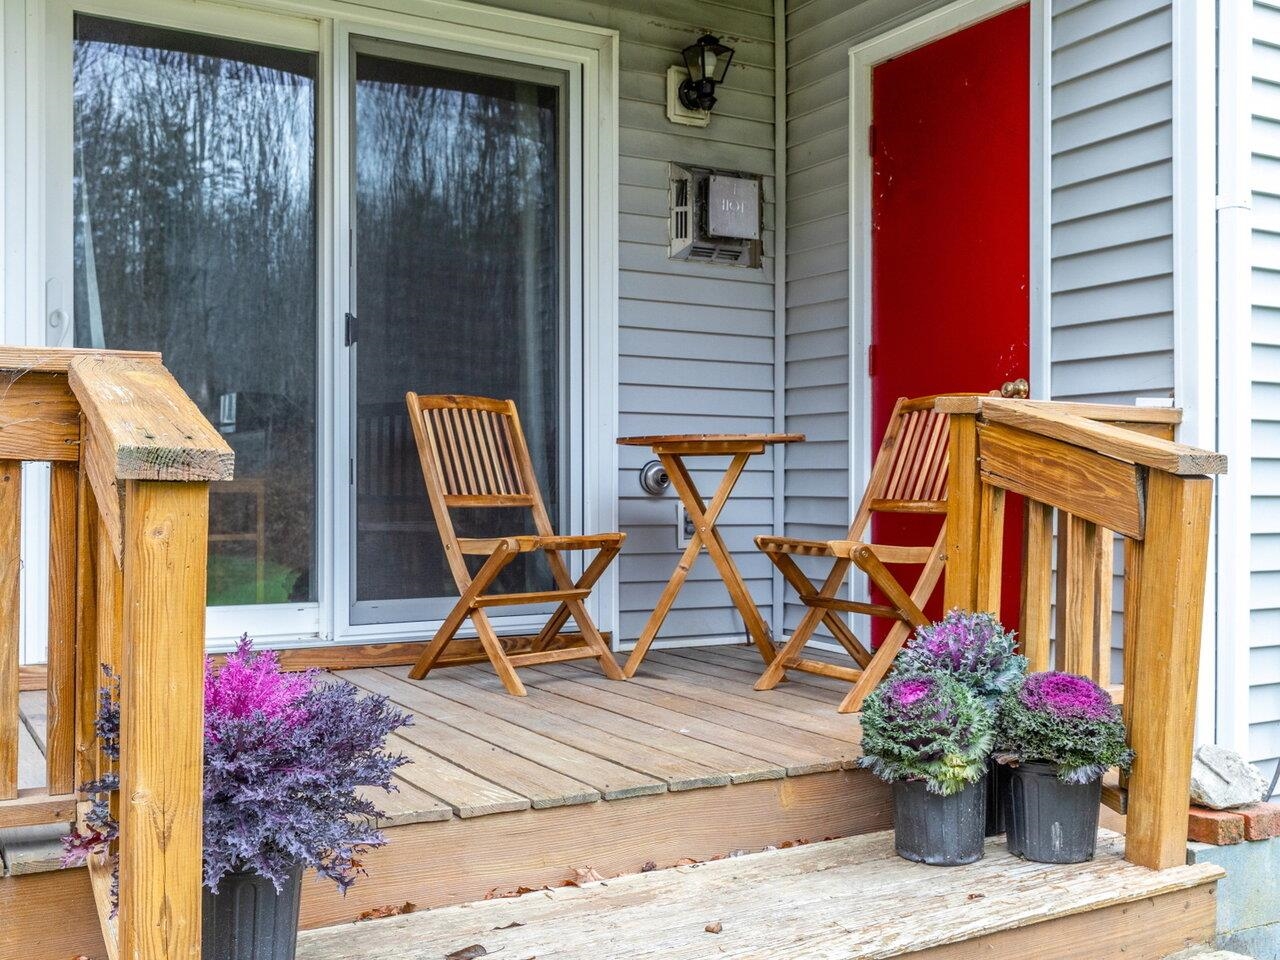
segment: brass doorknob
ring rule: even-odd
[[[1029,397],[1029,384],[1026,378],[1017,378],[1017,379],[1003,383],[1000,389],[1001,396],[1005,398],[1010,398],[1025,399]]]

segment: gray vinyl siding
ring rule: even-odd
[[[837,537],[847,528],[851,514],[849,473],[851,420],[848,254],[849,212],[849,91],[848,50],[858,42],[944,4],[946,0],[791,0],[787,6],[787,224],[785,384],[786,430],[806,434],[809,441],[788,450],[785,461],[785,526],[787,535],[823,539]],[[791,593],[787,598],[785,627],[793,628],[802,610]]]
[[[773,231],[774,101],[773,0],[719,0],[689,4],[673,0],[500,0],[492,5],[616,29],[620,35],[619,435],[692,432],[773,432]],[[667,260],[668,163],[672,161],[739,170],[765,176],[765,257],[762,270],[675,262]],[[637,471],[652,454],[643,448],[620,447],[618,485],[620,525],[629,537],[619,560],[621,640],[636,638],[677,562],[675,494],[650,498],[638,488]],[[772,580],[768,562],[754,549],[753,536],[773,529],[772,455],[752,459],[720,521],[721,531],[766,619],[771,614]],[[665,116],[666,67],[680,62],[680,50],[709,29],[721,35],[736,51],[728,82],[717,92],[719,99],[711,124],[703,129],[671,124]],[[743,634],[744,628],[709,558],[703,553],[659,636],[663,641]],[[699,461],[694,475],[704,493],[712,492],[727,461]]]
[[[1170,0],[1054,0],[1052,5],[1051,202],[1051,380],[1054,399],[1127,402],[1138,396],[1171,396],[1173,388],[1172,19]]]
[[[1254,17],[1251,151],[1252,229],[1252,390],[1251,469],[1250,630],[1249,759],[1259,763],[1270,774],[1280,753],[1280,9],[1265,3],[1254,4]]]

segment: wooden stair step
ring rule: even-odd
[[[584,886],[542,890],[517,898],[493,900],[342,927],[303,932],[299,940],[298,960],[434,960],[477,945],[488,955],[508,957],[554,956],[559,960],[641,960],[700,960],[709,956],[768,957],[772,960],[867,960],[923,953],[932,958],[977,956],[978,939],[984,956],[1025,955],[1050,960],[1123,955],[1154,960],[1180,947],[1212,938],[1214,923],[1214,885],[1224,872],[1206,863],[1153,872],[1122,860],[1123,838],[1102,830],[1096,859],[1077,865],[1034,864],[1010,856],[1001,837],[988,842],[986,858],[973,865],[943,869],[910,863],[895,856],[891,831],[616,878]]]

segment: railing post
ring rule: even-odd
[[[1129,782],[1126,860],[1157,870],[1185,864],[1187,818],[1200,640],[1204,600],[1212,486],[1208,477],[1178,476],[1151,469],[1147,486],[1146,539],[1134,543],[1125,560],[1136,565],[1137,598],[1126,596],[1126,664],[1135,667],[1124,679],[1130,741],[1136,756]]]
[[[980,538],[981,484],[977,451],[977,413],[950,413],[949,464],[944,605],[947,610],[957,607],[968,610],[976,610],[978,599]]]
[[[124,619],[121,720],[121,807],[119,925],[120,956],[129,960],[196,960],[200,957],[202,850],[203,684],[208,506],[208,483],[129,480],[125,482],[123,557]]]

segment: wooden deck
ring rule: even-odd
[[[526,894],[518,898],[472,904],[365,923],[303,933],[298,960],[436,960],[478,946],[466,956],[542,957],[572,960],[663,958],[667,960],[701,960],[710,956],[783,960],[868,960],[903,956],[955,960],[997,956],[1026,956],[1049,960],[1081,960],[1120,956],[1152,960],[1212,938],[1214,929],[1214,883],[1223,871],[1205,864],[1154,872],[1125,862],[1120,837],[1103,831],[1096,859],[1086,864],[1063,866],[1031,863],[1011,857],[1001,838],[989,841],[985,860],[962,868],[935,868],[898,859],[888,832]]]
[[[368,691],[386,695],[413,715],[413,725],[396,737],[391,749],[405,751],[413,762],[400,770],[399,794],[374,798],[388,809],[390,823],[433,821],[575,805],[798,776],[855,767],[860,733],[856,719],[834,713],[845,684],[808,676],[765,694],[751,690],[761,664],[753,648],[695,648],[654,654],[635,678],[626,682],[608,681],[590,661],[546,665],[527,670],[529,697],[510,697],[487,664],[441,670],[418,682],[407,680],[407,667],[343,671],[337,675]]]
[[[307,881],[302,902],[304,928],[348,922],[364,911],[410,901],[420,908],[457,904],[526,887],[557,886],[587,866],[611,876],[772,846],[880,831],[891,823],[887,787],[856,765],[860,733],[857,717],[835,713],[848,684],[817,676],[798,676],[764,694],[751,688],[762,667],[754,647],[734,646],[653,651],[636,677],[624,682],[606,680],[589,660],[522,669],[529,696],[508,696],[488,664],[436,670],[421,682],[407,680],[408,667],[345,670],[336,674],[368,691],[387,695],[415,718],[391,746],[409,756],[394,793],[371,797],[385,810],[388,845],[364,858],[368,874],[343,899],[330,884]],[[47,916],[81,910],[33,960],[100,955],[84,871],[58,871],[60,826],[0,833],[8,876],[0,879],[0,913],[45,932]],[[37,785],[42,777],[43,693],[23,693],[23,785]]]

